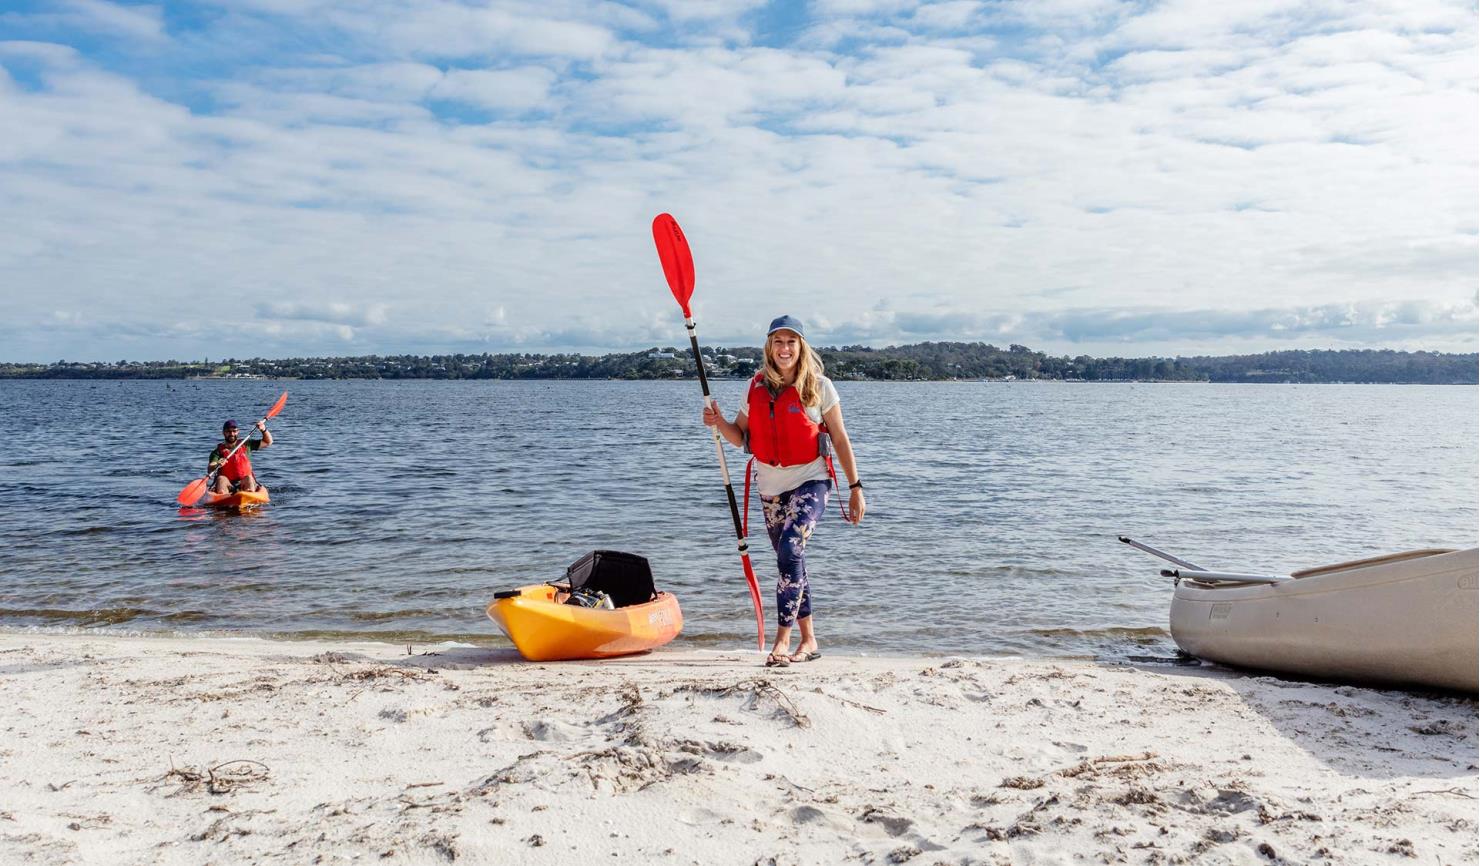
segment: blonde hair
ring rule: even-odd
[[[797,334],[801,350],[798,358],[794,385],[803,406],[811,407],[819,406],[821,399],[820,377],[824,374],[824,365],[820,357],[810,346],[802,334]],[[772,335],[767,335],[763,351],[764,360],[762,371],[767,386],[774,392],[780,392],[785,386],[785,380],[774,360],[772,346]]]

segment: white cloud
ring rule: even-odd
[[[270,301],[257,304],[257,317],[266,320],[295,320],[321,322],[344,326],[382,325],[387,321],[388,306],[384,304],[360,304],[349,302],[303,303],[283,301]]]
[[[162,7],[144,4],[126,5],[98,0],[61,0],[60,7],[82,20],[83,25],[114,32],[131,39],[156,40],[164,38]]]
[[[815,5],[820,15],[849,16],[871,16],[900,13],[908,10],[916,4],[915,0],[816,0]]]
[[[1204,316],[1199,345],[1302,338],[1473,347],[1455,318],[1434,313],[1473,295],[1476,277],[1477,150],[1474,11],[1446,5],[1310,3],[1109,5],[1097,2],[818,5],[792,44],[757,47],[742,28],[756,8],[738,0],[682,10],[575,3],[322,2],[286,4],[246,0],[220,8],[231,29],[172,33],[157,66],[78,51],[52,21],[3,20],[28,41],[0,42],[0,279],[1,357],[119,356],[111,341],[176,356],[206,341],[220,297],[249,297],[253,344],[300,355],[342,340],[364,350],[444,346],[620,347],[679,339],[646,228],[654,212],[676,212],[695,247],[706,341],[748,342],[775,310],[807,311],[853,335],[958,337],[1163,350]]]
[[[590,59],[600,56],[614,46],[614,38],[607,26],[549,16],[550,8],[538,3],[501,4],[482,6],[431,0],[427,2],[402,4],[389,16],[355,15],[345,21],[364,38],[384,38],[391,49],[420,57],[485,57],[504,52],[519,56],[546,56]]]
[[[718,19],[733,19],[745,14],[765,7],[771,0],[654,0],[653,5],[661,9],[665,17],[676,21],[685,22],[711,21]]]
[[[1451,350],[1472,352],[1476,349],[1477,311],[1473,303],[1450,303],[1366,301],[1318,306],[1250,309],[1078,308],[1055,312],[1033,311],[990,313],[956,309],[917,311],[873,310],[839,321],[820,316],[816,321],[814,343],[846,345],[861,341],[878,344],[918,342],[924,340],[977,340],[1004,345],[1014,341],[1061,354],[1123,354],[1149,342],[1162,347],[1161,354],[1195,354],[1210,346],[1227,351],[1257,351],[1306,346],[1345,348],[1374,346],[1423,348],[1440,344]]]
[[[527,110],[548,107],[551,99],[550,89],[556,78],[556,73],[538,66],[504,70],[449,70],[429,93],[430,98],[462,102],[490,109]]]
[[[964,27],[983,10],[984,4],[975,0],[946,0],[948,1],[918,6],[909,17],[913,26],[929,30],[942,31],[955,31]]]

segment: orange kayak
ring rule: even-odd
[[[543,661],[607,658],[650,650],[671,642],[682,631],[682,614],[676,597],[669,593],[659,593],[653,601],[610,610],[555,603],[556,588],[547,584],[524,586],[507,594],[501,593],[487,606],[487,614],[513,643],[527,661]]]
[[[206,507],[229,510],[245,510],[258,507],[266,504],[270,501],[268,492],[265,487],[260,487],[256,492],[237,492],[229,494],[220,494],[207,491],[197,503],[198,507]]]

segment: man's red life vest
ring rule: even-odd
[[[818,438],[825,428],[810,418],[801,402],[797,388],[788,385],[777,395],[773,396],[768,388],[763,374],[757,374],[752,380],[748,398],[748,447],[756,460],[771,466],[792,466],[810,463],[822,455]]]
[[[221,475],[234,483],[252,474],[252,467],[248,456],[249,448],[245,442],[241,442],[234,454],[222,464],[219,471]],[[224,442],[217,446],[217,456],[224,458],[235,446],[229,446]]]

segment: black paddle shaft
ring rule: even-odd
[[[727,468],[724,463],[722,450],[719,458],[724,471],[725,489],[736,536],[742,542],[741,553],[748,556],[748,545],[744,544],[745,536],[738,504]],[[690,318],[685,324],[689,335],[704,398],[707,404],[712,401],[699,343],[697,339],[695,323]],[[719,411],[717,404],[715,404],[716,411]]]
[[[695,324],[690,320],[686,325],[691,343],[692,351],[695,359],[702,391],[705,398],[711,397],[698,339],[697,341]]]

